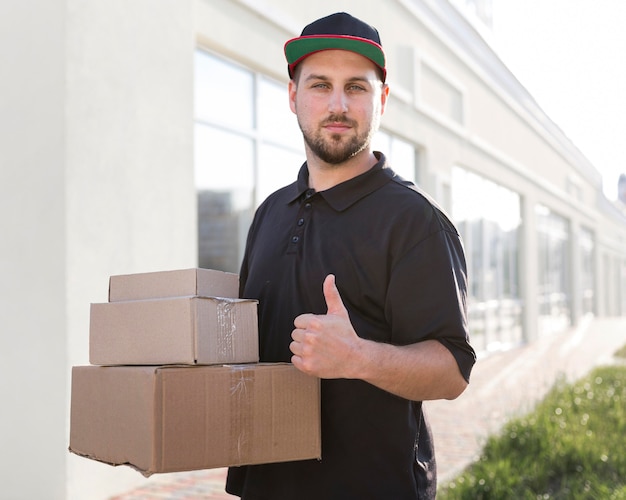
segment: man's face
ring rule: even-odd
[[[289,84],[290,107],[296,115],[305,140],[306,148],[324,162],[331,165],[338,165],[369,149],[372,136],[377,131],[388,93],[388,87],[381,83],[376,66],[366,58],[355,53],[341,50],[325,50],[309,56],[298,66],[295,79]]]

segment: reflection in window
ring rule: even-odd
[[[593,313],[595,310],[595,293],[594,254],[594,238],[593,233],[590,229],[581,228],[579,235],[579,240],[581,267],[581,279],[580,284],[581,288],[582,310],[583,314],[588,313]]]
[[[287,86],[270,80],[249,70],[201,50],[195,52],[195,83],[194,108],[195,114],[194,149],[195,179],[198,196],[198,247],[200,267],[238,272],[245,247],[245,240],[254,210],[270,192],[294,181],[304,158],[302,141],[295,117],[289,109]]]
[[[472,340],[480,351],[506,347],[522,341],[521,315],[522,309],[519,275],[521,211],[520,198],[518,194],[483,177],[459,167],[454,167],[452,171],[452,216],[464,241],[470,285],[468,302]]]
[[[254,144],[249,138],[203,124],[197,123],[195,127],[195,175],[198,200],[198,237],[199,267],[224,270],[235,272],[239,265],[247,228],[251,219],[252,200]]]
[[[233,201],[233,208],[240,210],[250,207],[252,199],[252,191],[254,184],[254,143],[250,138],[216,128],[197,123],[195,130],[195,172],[196,186],[198,190],[210,190],[218,192],[228,192]],[[215,147],[206,147],[211,144]]]
[[[570,324],[570,310],[569,281],[570,257],[568,249],[569,241],[569,224],[566,219],[551,211],[547,206],[537,205],[535,209],[538,237],[539,265],[538,288],[538,294],[540,313],[539,333],[548,333],[561,331]]]

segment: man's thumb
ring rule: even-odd
[[[327,313],[332,315],[343,314],[347,316],[347,312],[335,283],[335,277],[333,274],[329,274],[325,279],[323,285],[323,290],[327,308]]]

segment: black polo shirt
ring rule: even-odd
[[[335,274],[337,287],[358,335],[367,339],[401,345],[432,339],[438,340],[452,352],[464,377],[468,380],[476,357],[468,341],[466,310],[466,269],[462,245],[457,231],[442,211],[413,184],[402,179],[386,166],[385,157],[377,152],[379,162],[369,171],[323,192],[316,192],[308,188],[308,168],[303,164],[296,182],[272,194],[258,209],[250,229],[240,276],[242,297],[259,299],[260,361],[291,361],[290,345],[294,318],[303,313],[327,313],[321,284],[328,273]],[[422,431],[419,441],[429,443],[428,429],[423,428],[421,404],[400,398],[360,380],[322,380],[322,460],[233,468],[229,472],[227,490],[251,500],[417,499],[419,490],[426,487],[417,454],[419,427]],[[433,450],[420,450],[428,461]]]

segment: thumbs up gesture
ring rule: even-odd
[[[355,332],[336,285],[334,275],[330,274],[325,279],[323,285],[323,291],[328,311],[325,315],[303,314],[295,318],[290,349],[293,353],[292,362],[298,369],[308,374],[323,378],[356,378],[355,368],[357,364],[355,358],[359,353],[362,341]]]

